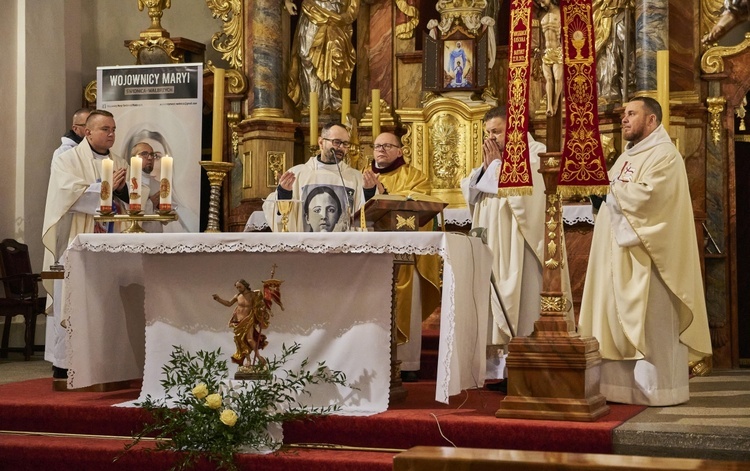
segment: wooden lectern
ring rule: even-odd
[[[421,194],[408,196],[390,195],[377,195],[368,201],[361,210],[356,213],[354,220],[361,220],[363,227],[372,225],[375,231],[418,231],[423,226],[427,224],[449,204],[436,198]],[[402,383],[400,366],[401,362],[397,357],[396,306],[396,288],[399,270],[402,265],[415,265],[414,256],[410,254],[395,255],[393,269],[391,316],[391,364],[390,403],[402,402],[406,397],[407,392]]]
[[[376,195],[364,205],[364,217],[368,224],[372,223],[375,231],[417,231],[421,227],[427,224],[449,204],[436,198],[423,195],[400,196],[394,195]],[[361,218],[361,213],[357,212],[354,219]]]

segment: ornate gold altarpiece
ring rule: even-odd
[[[472,169],[481,166],[483,134],[483,116],[492,106],[483,102],[466,102],[446,96],[441,96],[428,101],[423,108],[411,109],[401,109],[396,111],[407,130],[406,135],[402,138],[405,160],[419,170],[429,176],[432,186],[432,195],[437,197],[448,203],[450,207],[462,207],[466,204],[461,193],[460,185],[461,179],[469,175]]]

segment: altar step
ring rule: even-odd
[[[18,471],[36,471],[47,469],[58,471],[120,470],[161,471],[172,468],[176,463],[177,454],[173,452],[153,452],[154,442],[140,444],[131,450],[123,454],[124,447],[130,440],[117,437],[104,437],[65,435],[37,435],[0,433],[0,469]],[[310,471],[349,471],[353,469],[364,471],[391,471],[396,452],[351,450],[334,451],[330,450],[290,448],[276,454],[239,454],[236,458],[238,469],[251,469],[255,471],[303,470]],[[201,460],[192,470],[197,471],[214,471],[217,465]]]
[[[439,330],[431,329],[424,329],[422,333],[422,350],[420,360],[420,364],[419,379],[424,380],[433,381],[437,379],[438,354],[439,340]]]

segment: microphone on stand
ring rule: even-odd
[[[338,171],[343,188],[344,192],[344,211],[347,217],[344,230],[347,231],[350,227],[352,216],[350,213],[349,198],[347,188],[345,183],[343,177],[339,164],[337,157],[336,159],[335,149],[331,147],[330,152],[332,157]]]

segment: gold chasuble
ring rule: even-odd
[[[410,326],[412,302],[412,295],[414,287],[414,268],[418,275],[421,305],[421,319],[425,320],[440,304],[441,295],[440,286],[440,273],[441,261],[437,255],[422,255],[416,257],[416,266],[400,265],[396,286],[396,312],[397,342],[402,343],[408,342],[411,332]],[[417,200],[419,195],[430,195],[431,187],[428,178],[420,171],[404,162],[400,157],[394,164],[385,169],[378,169],[373,162],[371,168],[378,176],[388,195],[410,196],[414,195]],[[432,230],[431,223],[419,230]]]

